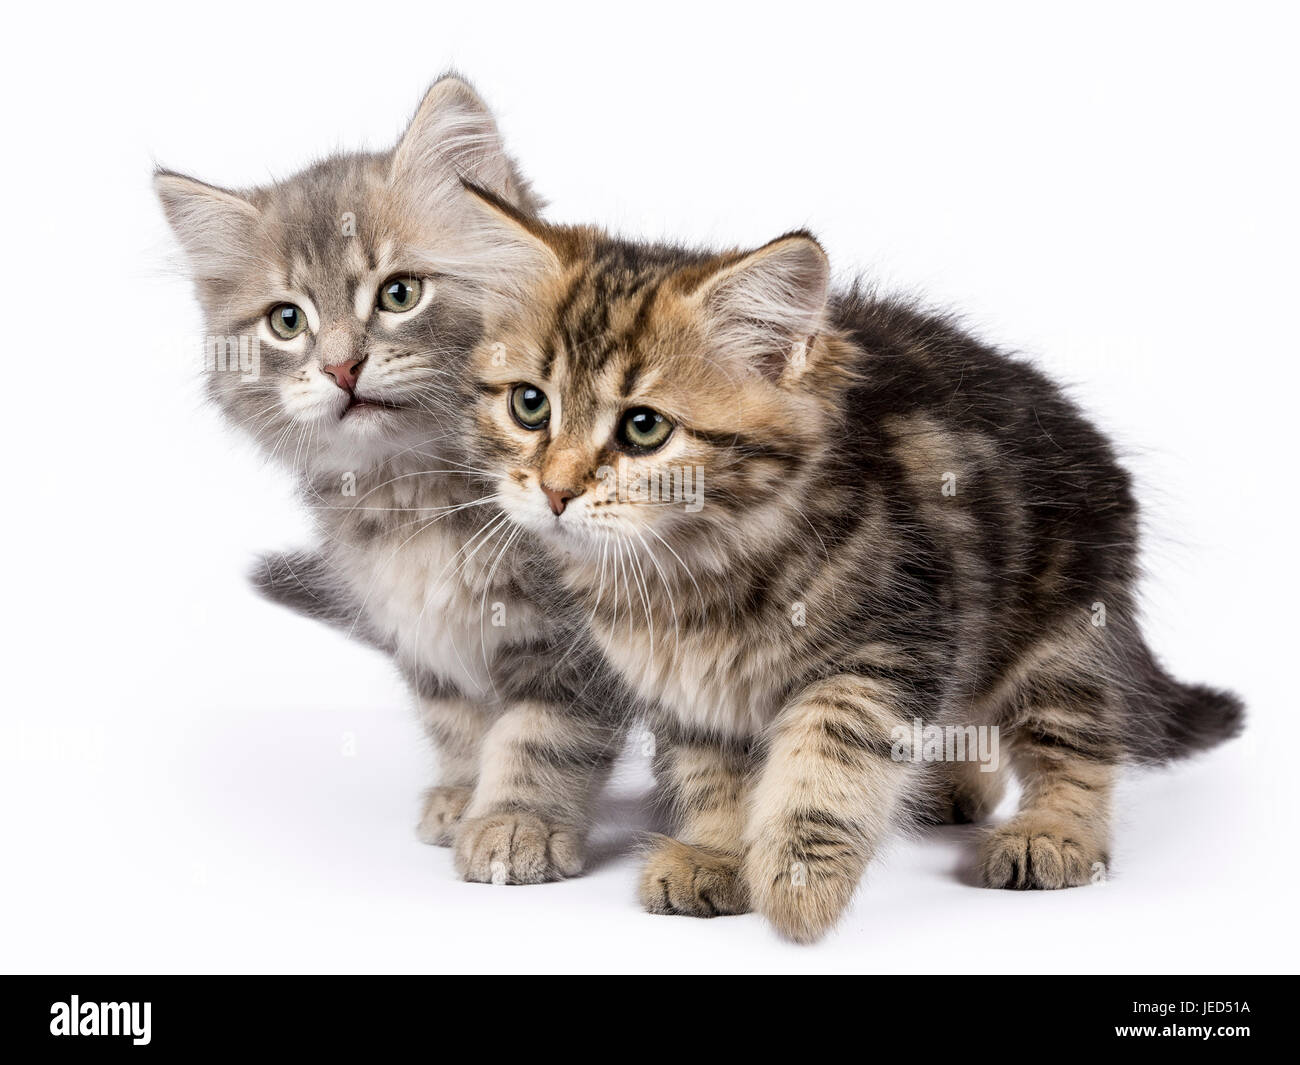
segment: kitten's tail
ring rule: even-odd
[[[389,650],[365,625],[360,605],[333,572],[327,559],[319,552],[296,551],[263,555],[258,558],[249,572],[249,582],[263,597],[294,612],[325,623],[377,649]]]
[[[1130,756],[1142,763],[1155,764],[1166,763],[1210,748],[1237,736],[1244,726],[1245,710],[1242,700],[1233,693],[1197,684],[1183,684],[1165,672],[1145,644],[1138,639],[1138,650],[1127,674],[1129,682],[1126,692],[1129,714],[1125,740]]]

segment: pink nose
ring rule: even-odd
[[[562,514],[568,501],[575,497],[576,493],[564,489],[556,490],[542,484],[542,489],[548,500],[551,509],[557,517]]]
[[[323,366],[322,372],[333,379],[339,388],[351,393],[355,390],[361,369],[362,360],[355,360],[336,364]]]

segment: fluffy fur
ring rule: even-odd
[[[336,625],[391,654],[410,681],[443,766],[440,782],[426,797],[418,833],[426,842],[454,846],[457,868],[466,879],[510,883],[541,881],[578,873],[590,801],[616,751],[625,705],[543,557],[494,509],[487,484],[465,459],[463,418],[476,394],[465,385],[465,358],[484,327],[485,296],[506,299],[527,256],[470,204],[460,181],[471,178],[526,214],[539,203],[504,150],[492,115],[467,83],[449,75],[432,85],[398,146],[385,153],[335,155],[288,179],[265,187],[228,192],[165,170],[155,177],[158,196],[188,258],[210,336],[258,339],[260,374],[212,370],[210,395],[232,423],[295,473],[321,533],[319,551],[264,559],[253,580],[271,598]],[[420,297],[396,312],[378,302],[379,289],[394,276],[419,279]],[[269,325],[269,311],[284,302],[302,309],[308,328],[285,340]]]
[[[1218,743],[1238,730],[1242,707],[1231,695],[1182,685],[1160,670],[1141,639],[1134,608],[1138,508],[1111,446],[1041,372],[974,339],[950,320],[858,288],[831,293],[825,256],[810,235],[795,232],[751,253],[710,254],[623,242],[594,229],[547,227],[483,192],[483,211],[510,241],[535,245],[520,278],[531,294],[475,352],[474,466],[495,472],[499,502],[514,523],[550,542],[608,660],[652,709],[659,776],[670,794],[678,831],[651,849],[640,887],[651,912],[708,916],[756,908],[792,940],[820,937],[842,913],[871,857],[897,826],[936,809],[957,820],[986,816],[1002,792],[1002,779],[965,763],[933,764],[900,756],[897,735],[913,725],[994,726],[1024,787],[1020,811],[982,842],[981,874],[989,887],[1056,888],[1086,883],[1106,868],[1114,771],[1124,760],[1163,761]],[[610,492],[608,483],[661,483],[685,468],[704,472],[703,507]],[[619,440],[621,418],[649,407],[671,422],[671,436],[652,454]],[[550,421],[530,430],[511,411],[513,390],[525,383],[549,397]]]

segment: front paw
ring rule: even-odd
[[[583,867],[578,833],[569,827],[553,825],[535,814],[525,811],[518,811],[473,818],[463,821],[456,829],[454,847],[455,866],[460,876],[467,881],[498,884],[531,884],[557,880],[578,875]]]
[[[1060,819],[1039,817],[1032,814],[1022,814],[992,832],[980,847],[980,870],[984,885],[993,888],[1020,889],[1056,889],[1088,884],[1105,878],[1107,858],[1103,845],[1094,839],[1086,826]]]
[[[749,904],[739,870],[739,858],[688,845],[667,837],[658,836],[654,847],[647,856],[640,878],[639,894],[642,905],[649,913],[709,917],[749,912]]]
[[[813,943],[829,932],[849,905],[862,871],[862,864],[855,854],[817,858],[795,859],[789,847],[766,847],[756,846],[747,857],[743,874],[750,885],[755,909],[767,919],[779,935],[793,942],[803,944]]]
[[[427,844],[437,846],[452,846],[455,828],[471,795],[471,788],[462,786],[434,786],[425,793],[421,818],[416,829],[417,839]]]

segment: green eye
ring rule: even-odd
[[[672,433],[673,425],[661,414],[649,408],[641,407],[632,409],[625,414],[619,426],[617,435],[620,442],[626,446],[639,451],[653,451],[662,446]]]
[[[268,321],[274,333],[279,337],[286,340],[292,339],[301,334],[305,329],[307,324],[304,312],[295,305],[287,303],[281,303],[272,308],[268,315]]]
[[[544,392],[529,384],[519,384],[511,391],[510,406],[513,417],[523,427],[530,430],[539,430],[548,423],[550,414],[550,402]]]
[[[387,311],[400,313],[410,311],[418,304],[422,291],[422,284],[419,279],[412,277],[392,277],[380,287],[378,302],[380,308]]]

